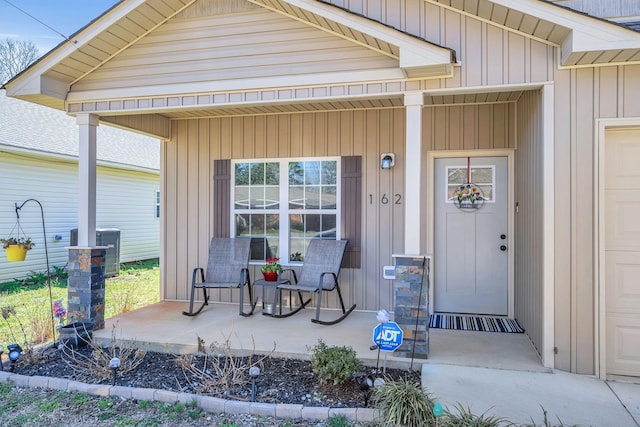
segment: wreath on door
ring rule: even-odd
[[[485,199],[484,200],[482,189],[478,186],[470,182],[471,180],[471,173],[470,156],[467,159],[467,183],[458,186],[455,191],[454,196],[456,205],[459,209],[467,211],[479,209],[483,204]]]
[[[474,210],[478,209],[483,205],[484,201],[483,193],[480,187],[471,183],[459,185],[454,194],[456,206],[460,209],[467,210]]]

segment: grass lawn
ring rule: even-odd
[[[49,290],[46,281],[46,275],[33,273],[27,279],[8,282],[0,284],[0,307],[2,314],[0,321],[0,343],[6,347],[7,344],[29,342],[33,345],[50,340],[52,332]],[[159,267],[157,259],[130,264],[122,264],[120,270],[120,275],[106,279],[105,318],[109,318],[159,301]],[[51,292],[53,300],[63,299],[63,305],[67,309],[67,281],[61,269],[55,268],[56,277],[51,280]]]

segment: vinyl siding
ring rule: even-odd
[[[2,151],[0,155],[0,200],[0,227],[7,235],[16,223],[14,204],[32,198],[38,200],[43,206],[50,266],[65,266],[68,259],[68,248],[70,241],[70,230],[77,227],[78,196],[77,165],[75,161],[31,156]],[[159,188],[158,174],[129,171],[105,167],[97,167],[97,228],[117,228],[121,230],[121,262],[159,257],[159,219],[154,219],[155,193]],[[24,277],[32,271],[46,272],[45,246],[39,205],[29,201],[20,212],[20,222],[25,234],[33,238],[36,245],[28,254],[25,263],[7,263],[4,253],[0,253],[0,281]],[[61,240],[54,240],[55,235],[63,236]]]
[[[456,67],[453,78],[428,80],[423,82],[422,88],[429,89],[515,84],[550,81],[553,76],[553,47],[548,44],[514,33],[475,18],[451,11],[431,3],[418,1],[354,0],[336,0],[331,3],[344,7],[390,26],[425,39],[434,44],[447,47],[455,50],[460,67]]]
[[[518,206],[515,216],[515,316],[521,323],[538,352],[542,353],[543,297],[543,190],[543,129],[541,91],[529,91],[524,93],[517,104],[517,126],[518,146],[515,157],[515,202]]]
[[[173,19],[152,32],[76,84],[73,91],[173,84],[188,82],[213,82],[225,80],[264,78],[310,74],[353,71],[397,67],[398,60],[382,54],[308,25],[266,10],[262,9],[240,13],[185,19]]]
[[[379,202],[384,194],[392,201],[394,193],[403,197],[404,181],[403,153],[404,137],[404,109],[385,110],[357,111],[175,121],[172,127],[173,135],[172,142],[164,145],[166,172],[162,191],[169,207],[175,202],[175,210],[166,213],[165,234],[167,243],[165,247],[162,280],[165,298],[172,300],[187,300],[192,268],[205,265],[208,258],[208,245],[218,213],[213,198],[213,161],[219,159],[343,156],[363,155],[362,212],[362,263],[360,269],[342,269],[341,286],[347,303],[357,303],[359,309],[376,310],[383,308],[392,310],[392,282],[381,279],[380,265],[392,263],[391,255],[402,251],[404,205],[392,203],[383,204]],[[380,170],[380,152],[398,152],[395,168],[385,171]],[[213,291],[213,298],[225,301],[230,299],[228,290]],[[335,295],[330,295],[327,305],[336,306]],[[232,301],[238,301],[237,291],[233,291]],[[254,267],[251,273],[254,278],[259,271]]]
[[[173,142],[164,145],[164,156],[167,165],[163,190],[168,207],[175,203],[175,208],[166,213],[166,245],[164,255],[162,283],[166,300],[187,300],[192,268],[207,265],[209,239],[213,232],[213,224],[218,216],[213,198],[213,161],[219,159],[336,156],[363,155],[362,214],[362,264],[360,269],[343,269],[341,280],[347,300],[364,310],[393,309],[393,293],[391,281],[381,279],[381,266],[392,264],[391,254],[403,252],[404,214],[404,167],[406,156],[415,154],[404,152],[404,109],[387,109],[266,116],[173,121]],[[514,103],[458,107],[430,107],[424,109],[424,156],[431,149],[448,149],[502,148],[515,146]],[[380,155],[383,151],[396,153],[396,167],[384,171],[380,170]],[[230,301],[229,290],[213,292],[213,299]],[[384,194],[391,202],[387,204],[380,203]],[[336,299],[330,299],[328,305],[335,308]],[[239,295],[233,291],[232,301],[237,301]],[[426,204],[428,195],[424,194],[422,203]],[[255,267],[252,272],[253,278],[258,271]]]
[[[640,117],[640,99],[636,94],[640,93],[640,65],[629,65],[569,70],[558,70],[555,74],[555,120],[558,125],[555,130],[555,231],[555,303],[555,337],[558,350],[555,363],[558,369],[592,375],[595,371],[595,309],[596,287],[594,281],[594,258],[595,236],[594,212],[596,208],[594,196],[594,154],[596,118]]]

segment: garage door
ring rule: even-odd
[[[606,368],[607,374],[634,376],[640,376],[640,219],[640,141],[640,128],[607,130],[605,146],[605,282]]]

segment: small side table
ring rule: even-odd
[[[279,305],[279,293],[276,287],[281,284],[289,284],[290,280],[286,279],[282,279],[278,281],[269,281],[262,279],[260,279],[253,282],[253,286],[262,286],[262,305],[263,315],[273,315],[276,309]],[[266,297],[267,297],[267,290],[272,290],[274,295],[273,296],[272,302],[269,302]]]

